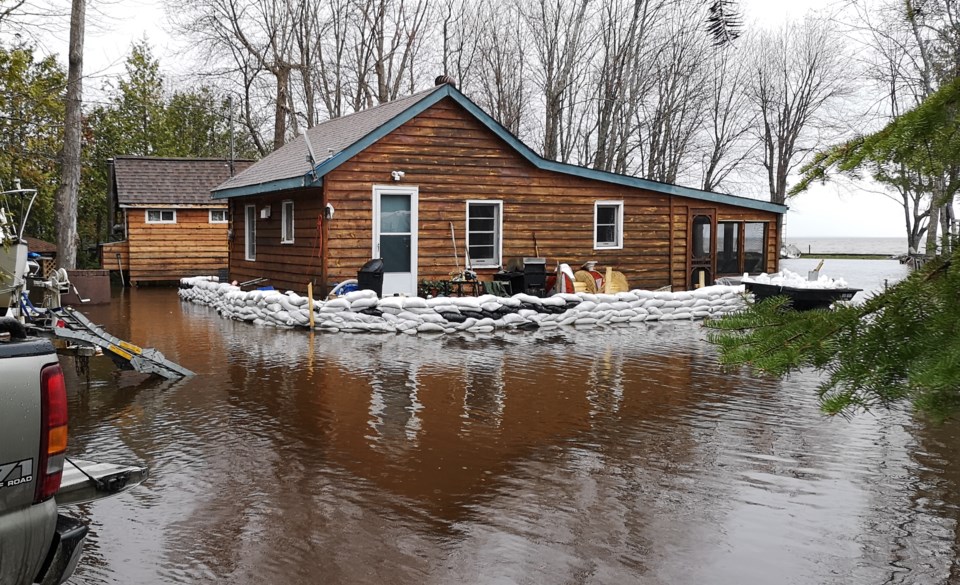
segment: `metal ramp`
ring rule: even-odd
[[[193,372],[165,358],[160,351],[150,348],[142,348],[111,335],[92,322],[79,312],[69,307],[63,307],[56,313],[65,326],[58,326],[55,322],[51,333],[56,337],[101,348],[120,364],[127,364],[134,370],[142,373],[155,374],[168,379],[175,379],[194,375]]]

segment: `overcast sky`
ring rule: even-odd
[[[161,0],[113,0],[108,4],[104,2],[96,3],[98,13],[90,15],[86,41],[84,71],[88,75],[85,89],[91,98],[106,78],[123,72],[123,63],[133,42],[145,38],[150,42],[166,75],[173,76],[187,72],[178,69],[178,56],[184,49],[165,32],[165,17]],[[814,187],[789,201],[790,210],[787,215],[785,236],[788,243],[792,237],[904,237],[902,206],[884,195],[869,192],[856,183],[846,182]],[[748,25],[777,26],[789,18],[800,18],[809,11],[824,13],[831,4],[830,0],[739,0]],[[52,48],[62,56],[66,53],[65,39],[62,48]]]

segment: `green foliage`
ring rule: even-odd
[[[850,414],[910,399],[918,410],[944,417],[960,408],[960,251],[951,256],[931,261],[903,281],[857,306],[843,306],[831,311],[798,312],[785,308],[785,298],[769,299],[753,305],[741,313],[708,322],[709,338],[720,349],[721,363],[727,366],[751,365],[756,371],[782,376],[797,368],[813,368],[826,374],[819,391],[823,409],[830,414]]]
[[[66,74],[52,57],[36,60],[33,48],[21,46],[9,49],[0,47],[0,185],[4,189],[14,188],[14,181],[19,179],[23,188],[36,188],[38,192],[37,200],[26,229],[29,234],[42,239],[54,240],[54,196],[59,178],[57,158],[61,147],[64,113],[63,94],[66,84]]]
[[[108,102],[91,109],[86,120],[84,166],[80,202],[79,231],[83,242],[92,245],[107,235],[112,218],[106,216],[107,159],[125,155],[173,157],[227,157],[229,153],[229,102],[214,90],[203,86],[175,92],[168,96],[158,60],[154,58],[148,44],[140,43],[133,46],[125,67],[125,74],[107,89]],[[237,157],[251,156],[253,149],[247,140],[237,145]]]

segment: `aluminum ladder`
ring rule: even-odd
[[[56,313],[65,326],[54,322],[52,328],[53,335],[63,339],[99,347],[110,354],[114,359],[127,364],[137,372],[158,375],[167,379],[174,379],[193,376],[193,372],[167,359],[160,351],[150,348],[142,348],[111,335],[88,319],[81,313],[69,307],[63,307]]]

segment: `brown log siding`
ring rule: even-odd
[[[534,232],[541,256],[547,257],[549,270],[559,261],[576,267],[588,259],[624,272],[632,288],[655,288],[669,284],[680,290],[688,287],[687,237],[690,207],[714,207],[718,220],[769,221],[767,266],[772,271],[776,266],[776,214],[678,197],[668,195],[557,173],[535,167],[449,98],[435,105],[324,176],[323,189],[304,189],[267,196],[235,198],[230,202],[235,231],[231,251],[231,278],[242,280],[264,276],[275,286],[304,291],[308,280],[322,286],[317,237],[317,219],[323,210],[324,194],[337,212],[328,225],[326,285],[353,277],[372,252],[372,191],[374,185],[395,185],[389,173],[396,169],[406,173],[400,184],[419,188],[419,279],[435,280],[448,278],[456,270],[450,232],[450,221],[455,227],[458,256],[462,267],[466,222],[466,200],[503,200],[503,260],[535,255]],[[594,202],[598,200],[624,200],[623,249],[593,250]],[[272,205],[272,219],[257,221],[257,262],[244,261],[244,204],[256,203],[258,212],[266,204]],[[280,200],[295,198],[296,242],[292,245],[280,245]],[[489,279],[496,269],[480,269],[481,279]]]
[[[104,268],[116,268],[115,251],[125,252],[124,269],[129,271],[129,279],[134,284],[159,281],[174,281],[186,276],[215,274],[228,266],[227,223],[209,223],[209,209],[176,209],[176,223],[146,223],[146,209],[131,209],[127,211],[128,225],[128,237],[124,250],[104,249]]]

